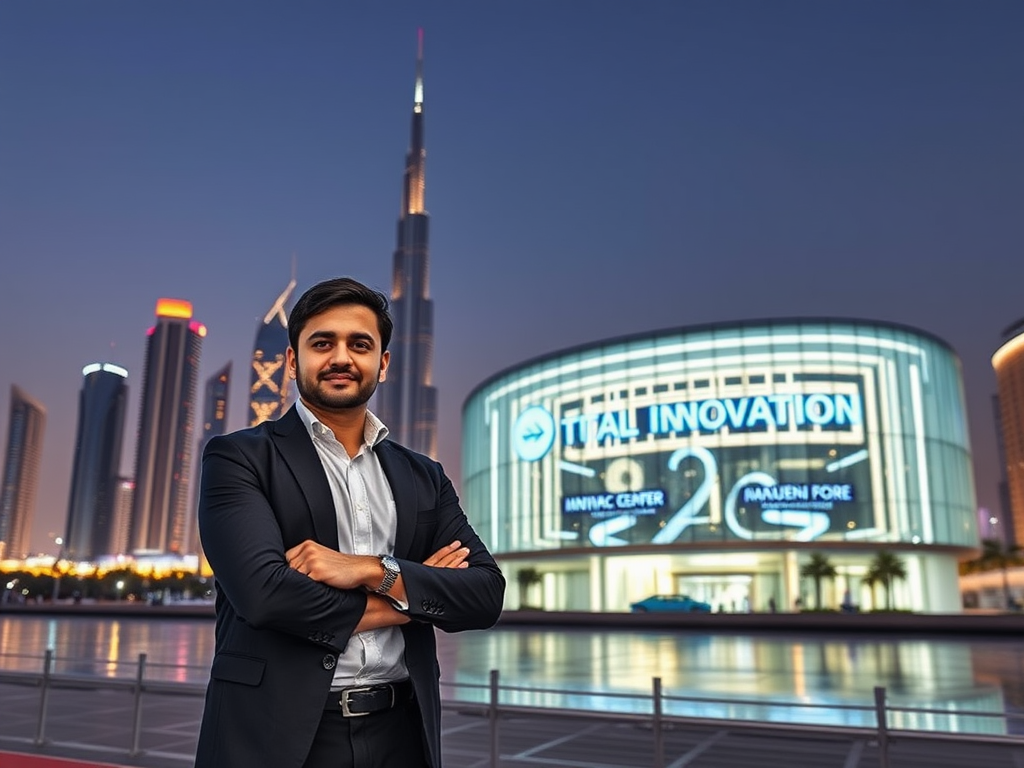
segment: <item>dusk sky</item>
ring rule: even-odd
[[[10,386],[19,385],[49,410],[32,547],[55,555],[52,537],[64,533],[82,366],[105,360],[128,368],[130,395],[122,472],[132,474],[146,334],[159,296],[189,299],[206,327],[200,383],[230,359],[235,362],[228,421],[232,430],[246,425],[248,362],[259,320],[289,280],[294,252],[300,291],[323,278],[348,274],[388,292],[414,85],[417,26],[425,29],[426,206],[431,215],[431,295],[436,305],[435,382],[440,394],[440,459],[458,484],[461,405],[472,388],[502,368],[563,348],[631,333],[720,321],[795,316],[852,317],[904,323],[946,339],[963,362],[979,506],[996,507],[998,470],[991,398],[996,386],[990,362],[1003,328],[1024,315],[1024,4],[1018,0],[871,2],[517,0],[513,2],[265,2],[6,0],[0,4],[0,299],[0,451],[6,448]]]

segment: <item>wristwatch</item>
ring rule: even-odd
[[[400,564],[393,556],[385,554],[380,554],[379,558],[384,571],[384,576],[382,582],[374,591],[376,594],[387,595],[394,585],[401,571]]]

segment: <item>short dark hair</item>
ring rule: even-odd
[[[386,351],[391,340],[394,323],[389,310],[389,301],[386,295],[363,284],[349,277],[339,277],[320,282],[303,293],[294,306],[288,317],[288,331],[290,347],[297,353],[299,346],[299,336],[310,318],[335,306],[344,305],[362,305],[372,310],[377,317],[379,331],[381,338],[382,352]]]

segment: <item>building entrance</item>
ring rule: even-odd
[[[754,604],[753,585],[753,575],[749,573],[718,573],[714,574],[677,574],[676,579],[676,588],[678,593],[688,595],[694,599],[710,604],[713,612],[748,612]]]

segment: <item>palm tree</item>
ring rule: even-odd
[[[519,570],[516,575],[516,578],[519,589],[519,601],[520,609],[529,607],[527,599],[530,587],[543,581],[543,576],[536,568],[528,567]]]
[[[1020,558],[1021,547],[1015,544],[1007,545],[1001,540],[988,538],[982,540],[982,554],[977,560],[978,565],[983,569],[990,569],[999,568],[1002,573],[1003,588],[1005,599],[1005,604],[1008,609],[1015,607],[1009,585],[1008,572],[1008,567],[1019,562]]]
[[[869,588],[871,595],[872,609],[877,611],[877,606],[876,587],[879,581],[879,579],[871,573],[869,572],[866,576],[862,578],[862,583]]]
[[[811,556],[810,561],[801,567],[800,572],[801,577],[812,578],[815,586],[816,604],[817,609],[822,609],[822,604],[821,583],[823,579],[834,579],[837,574],[837,570],[825,554],[815,552]]]
[[[897,555],[886,550],[880,550],[871,562],[869,566],[867,578],[876,582],[880,582],[885,586],[886,598],[886,606],[888,610],[892,610],[892,582],[897,579],[907,579],[907,573],[904,561]]]

